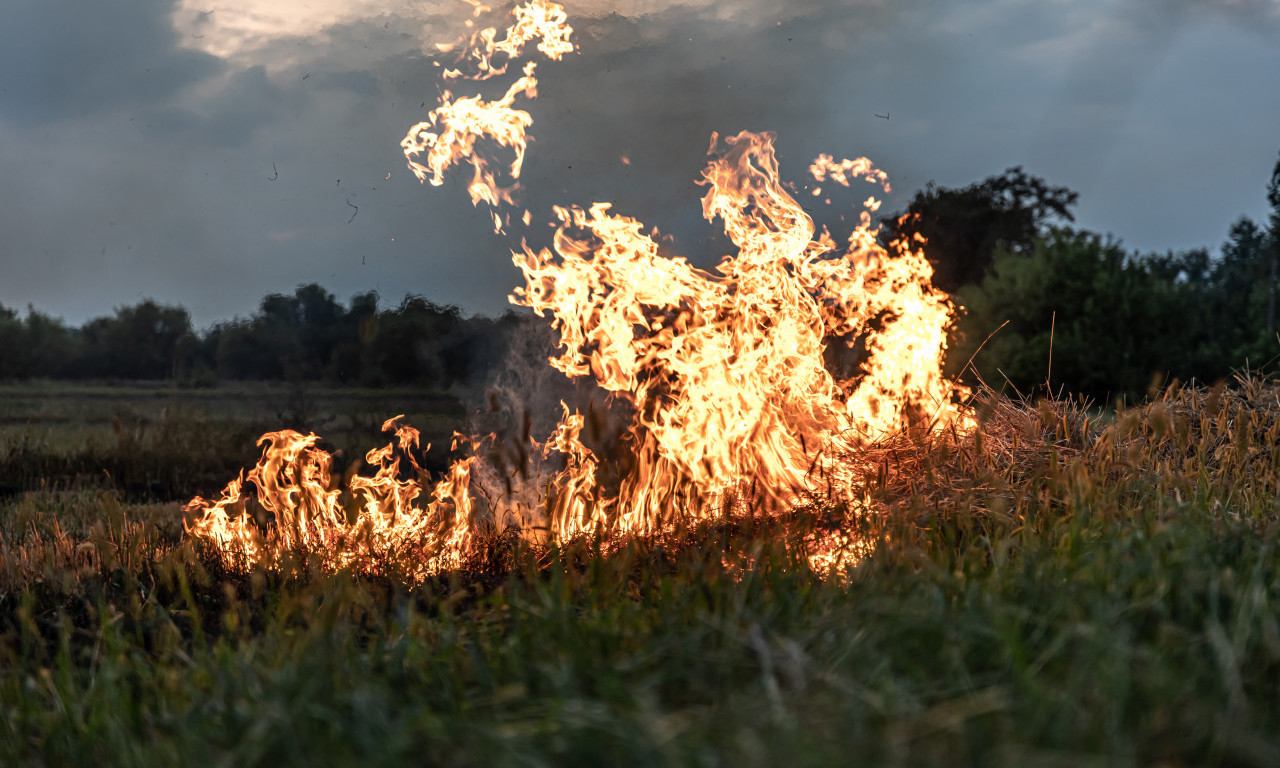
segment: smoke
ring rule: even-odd
[[[461,393],[470,414],[469,428],[481,459],[473,467],[472,484],[483,513],[498,530],[514,524],[523,528],[545,526],[549,521],[538,511],[547,480],[563,468],[564,457],[556,452],[545,458],[540,448],[550,437],[566,409],[586,415],[586,426],[581,436],[584,444],[605,462],[604,488],[616,492],[617,469],[625,452],[625,435],[635,413],[631,404],[598,387],[590,376],[570,379],[549,365],[548,359],[557,354],[558,335],[547,319],[525,314],[507,331],[508,346],[500,360],[495,360],[482,384]]]

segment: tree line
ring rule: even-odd
[[[930,185],[915,195],[905,214],[886,226],[886,240],[919,234],[927,238],[926,254],[935,268],[935,283],[951,294],[963,311],[951,334],[947,363],[949,373],[1029,395],[1050,389],[1083,395],[1107,405],[1121,398],[1136,402],[1175,380],[1214,384],[1242,370],[1268,371],[1280,356],[1276,313],[1277,265],[1280,260],[1280,164],[1277,160],[1266,193],[1271,213],[1263,225],[1243,216],[1231,225],[1217,255],[1202,248],[1159,254],[1127,251],[1116,239],[1071,227],[1077,194],[1026,174],[1020,167],[957,190]]]
[[[1276,314],[1277,264],[1280,260],[1280,160],[1266,190],[1271,215],[1262,225],[1244,216],[1231,225],[1218,254],[1202,248],[1154,255],[1129,252],[1115,239],[1071,227],[1077,194],[1014,168],[961,189],[929,185],[915,195],[904,213],[886,219],[884,241],[922,235],[937,286],[949,292],[963,310],[951,335],[946,367],[953,376],[1031,394],[1049,388],[1085,395],[1100,403],[1140,399],[1173,379],[1214,383],[1243,368],[1264,369],[1280,356]],[[458,308],[409,295],[396,306],[383,307],[376,292],[357,293],[345,306],[318,284],[305,284],[288,294],[268,294],[254,314],[195,330],[185,309],[146,300],[74,328],[31,307],[24,316],[0,306],[0,378],[167,379],[196,384],[227,380],[288,380],[371,386],[410,384],[443,387],[476,382],[504,355],[515,328],[529,318],[510,312],[498,318],[464,317]]]
[[[376,292],[357,293],[345,306],[320,285],[300,285],[292,295],[271,294],[262,299],[258,311],[250,317],[221,322],[201,332],[193,328],[187,309],[146,300],[74,328],[31,307],[23,318],[11,309],[0,307],[0,378],[171,380],[192,384],[209,384],[219,380],[322,381],[337,384],[372,386],[410,384],[443,387],[469,382],[484,373],[491,361],[502,356],[511,330],[521,319],[512,312],[495,319],[482,316],[464,317],[456,306],[436,304],[420,296],[408,295],[395,307],[381,307]]]

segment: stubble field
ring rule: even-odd
[[[466,410],[452,397],[411,392],[237,387],[192,389],[7,385],[0,393],[0,753],[5,765],[90,764],[803,765],[1280,765],[1280,585],[1276,552],[1280,481],[1280,389],[1259,379],[1213,390],[1186,389],[1105,418],[1068,401],[1026,403],[991,394],[979,399],[982,426],[973,436],[870,448],[881,470],[866,479],[867,508],[819,505],[783,515],[748,514],[630,540],[581,539],[551,549],[501,534],[474,548],[461,568],[417,585],[405,584],[393,562],[376,571],[326,573],[301,553],[278,567],[236,572],[182,534],[181,506],[191,495],[213,493],[258,456],[257,435],[286,426],[314,429],[348,454],[382,444],[381,419],[403,412],[438,447],[465,422]],[[838,573],[817,572],[809,563],[815,540],[837,526],[875,545],[867,559]],[[437,471],[447,458],[437,451],[423,466]]]

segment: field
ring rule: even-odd
[[[295,385],[241,383],[201,389],[182,389],[162,384],[101,385],[95,386],[48,382],[35,385],[0,385],[0,496],[41,487],[114,489],[130,500],[182,500],[216,493],[242,467],[251,465],[261,453],[255,444],[260,434],[285,428],[316,432],[325,438],[325,448],[356,456],[386,441],[379,428],[387,417],[403,414],[423,432],[423,441],[437,447],[429,456],[435,469],[445,467],[450,437],[455,429],[465,428],[467,411],[454,395],[411,389],[358,389]]]
[[[1227,388],[1174,390],[1149,405],[1103,416],[1071,401],[1024,403],[988,393],[979,404],[983,427],[971,437],[874,447],[867,510],[821,504],[783,516],[747,515],[625,541],[583,540],[548,549],[498,535],[456,571],[412,588],[387,573],[323,573],[300,556],[288,568],[235,573],[182,535],[180,506],[193,493],[210,494],[257,456],[257,434],[284,426],[313,428],[347,453],[381,445],[380,420],[403,412],[440,446],[466,411],[451,397],[413,392],[232,387],[203,390],[15,385],[0,389],[0,761],[6,765],[298,764],[589,765],[1008,765],[1013,766],[1280,765],[1280,578],[1276,566],[1280,495],[1280,388],[1248,378]],[[815,540],[834,526],[850,530],[874,546],[863,562],[839,572],[816,572],[808,558]]]

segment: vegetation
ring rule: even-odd
[[[980,281],[999,249],[1017,253],[1029,251],[1047,224],[1056,221],[1074,221],[1070,208],[1078,201],[1078,194],[1064,187],[1052,187],[1042,179],[1029,175],[1019,166],[961,189],[942,188],[932,182],[916,194],[903,216],[890,218],[886,225],[886,237],[912,241],[917,235],[928,241],[927,254],[934,268],[934,285],[949,293]]]
[[[927,189],[899,228],[960,227],[942,242],[962,265],[946,275],[967,311],[954,339],[952,367],[1032,396],[1028,400],[980,388],[977,431],[914,443],[902,437],[863,452],[858,506],[820,498],[800,509],[697,520],[649,537],[580,539],[552,548],[501,530],[482,536],[457,570],[420,584],[402,579],[408,564],[389,561],[331,573],[301,550],[270,566],[240,572],[182,533],[182,502],[213,492],[256,458],[260,433],[286,427],[320,432],[347,467],[381,443],[380,421],[403,411],[436,449],[419,460],[433,474],[447,466],[449,436],[467,416],[457,398],[496,358],[537,352],[514,338],[522,320],[471,318],[413,296],[389,310],[364,293],[343,306],[317,285],[265,298],[257,314],[196,333],[183,309],[146,301],[74,329],[37,311],[0,313],[0,763],[7,765],[297,764],[610,765],[1275,765],[1280,764],[1280,423],[1280,384],[1246,374],[1229,386],[1163,385],[1169,377],[1212,383],[1276,353],[1272,266],[1280,255],[1280,163],[1268,191],[1274,214],[1265,227],[1239,220],[1220,253],[1130,254],[1113,240],[1063,227],[1075,194],[1015,171],[964,190]],[[811,556],[840,542],[868,553],[855,565],[827,569]],[[1045,395],[1051,390],[1089,394],[1117,408],[1098,410],[1078,396]]]
[[[1280,576],[1275,569],[1280,423],[1276,386],[1248,379],[1234,389],[1179,389],[1101,425],[1074,401],[1026,403],[988,394],[980,405],[985,427],[968,439],[876,447],[866,457],[887,467],[868,481],[869,511],[823,506],[808,513],[696,524],[664,536],[617,543],[584,540],[552,551],[500,535],[477,547],[466,567],[416,588],[394,579],[394,563],[377,573],[320,573],[299,558],[277,570],[231,572],[180,536],[178,503],[132,504],[105,490],[38,491],[10,497],[0,509],[0,754],[6,764],[397,764],[420,759],[454,765],[647,764],[1089,765],[1274,765],[1280,757]],[[876,545],[868,559],[842,574],[815,573],[806,556],[831,528],[858,532]]]
[[[257,314],[220,323],[197,334],[185,309],[145,300],[135,306],[118,308],[114,316],[93,319],[77,330],[32,308],[23,319],[14,310],[0,308],[0,380],[43,378],[66,380],[171,380],[187,385],[210,386],[219,381],[308,381],[376,387],[413,384],[441,388],[474,382],[485,375],[492,360],[502,357],[510,334],[521,319],[510,313],[496,320],[484,317],[463,318],[457,307],[437,305],[418,296],[407,296],[396,308],[380,309],[377,293],[356,294],[345,308],[321,285],[301,284],[292,296],[272,293],[263,299]]]
[[[1265,228],[1244,217],[1232,225],[1218,256],[1201,249],[1161,254],[1127,252],[1118,240],[1067,228],[1076,194],[1015,169],[960,190],[930,186],[916,195],[906,212],[888,231],[889,237],[925,236],[938,284],[950,292],[964,311],[952,335],[949,372],[1029,394],[1048,383],[1057,391],[1082,394],[1101,404],[1143,400],[1172,380],[1212,383],[1229,379],[1234,370],[1263,368],[1280,356],[1273,303],[1280,246],[1280,165],[1277,161],[1266,196],[1273,210]]]
[[[399,388],[365,389],[299,384],[237,383],[206,389],[181,389],[162,383],[117,385],[44,382],[0,385],[0,497],[43,488],[114,491],[127,501],[186,500],[196,495],[215,495],[242,467],[251,466],[261,454],[255,443],[261,434],[285,428],[321,434],[329,451],[338,451],[341,462],[350,462],[385,442],[380,424],[389,417],[404,413],[434,447],[423,465],[438,472],[447,466],[451,434],[466,425],[466,409],[454,395],[436,391]]]

